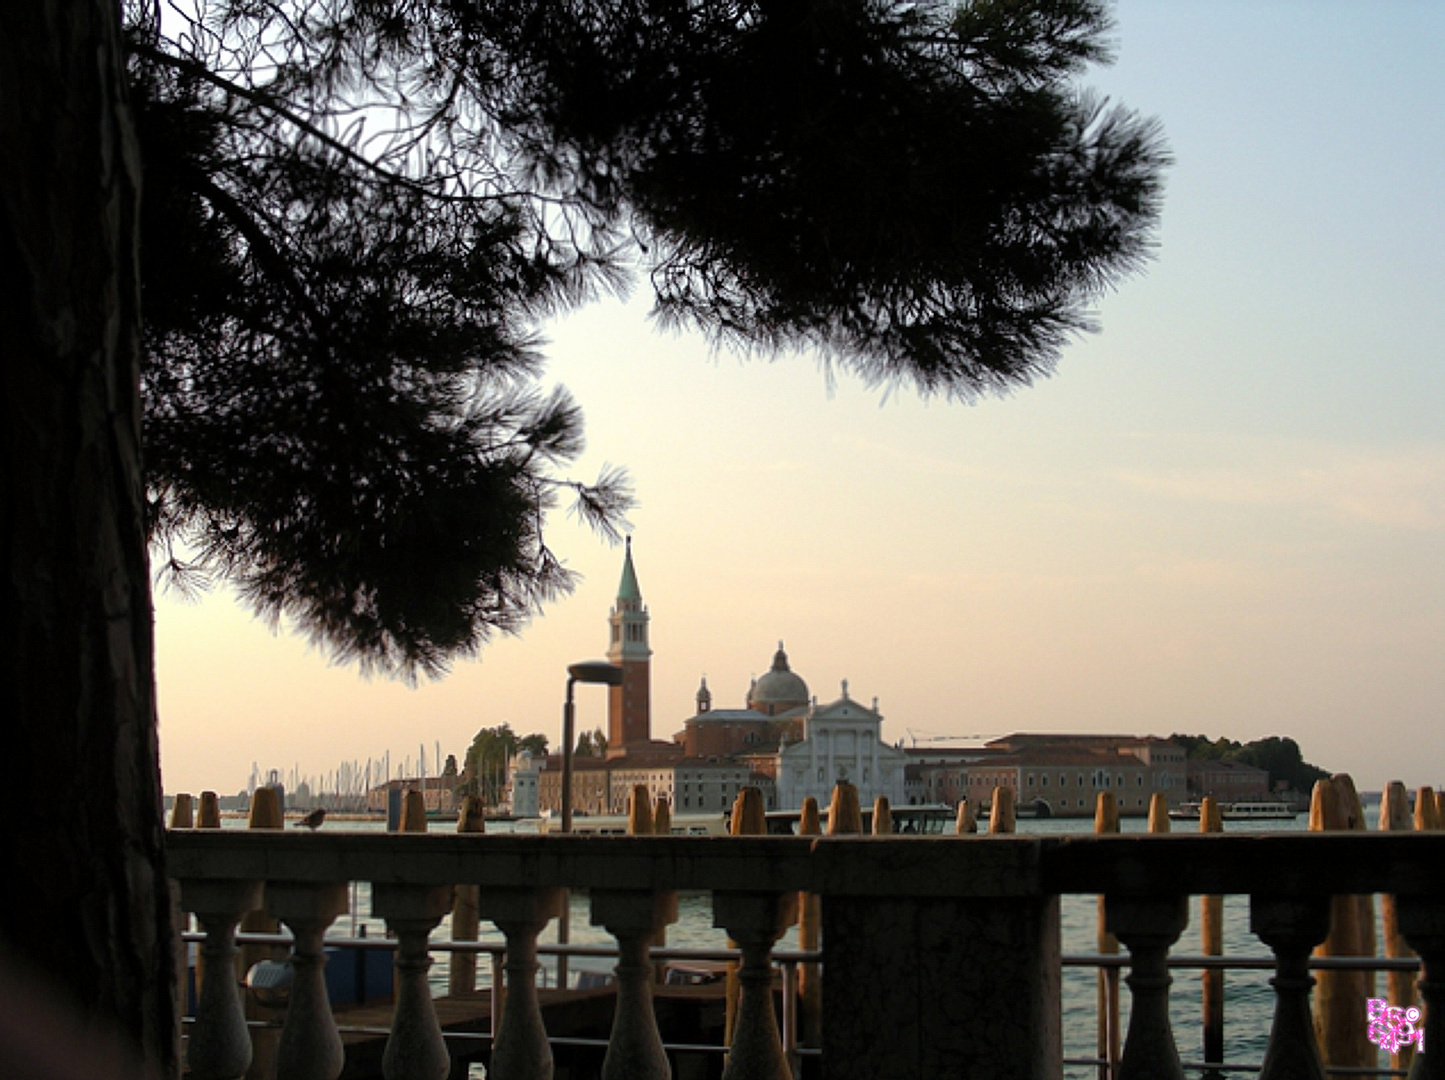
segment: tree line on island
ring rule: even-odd
[[[1282,785],[1288,790],[1308,795],[1317,781],[1329,778],[1330,773],[1304,760],[1299,746],[1292,738],[1275,736],[1243,743],[1222,736],[1212,740],[1206,735],[1185,735],[1175,733],[1168,740],[1185,749],[1187,758],[1199,760],[1235,762],[1266,770],[1269,774],[1270,790],[1276,790]]]
[[[530,752],[534,758],[545,756],[549,748],[549,738],[544,734],[536,732],[518,736],[507,722],[496,726],[482,728],[477,732],[464,757],[464,770],[455,789],[458,795],[478,795],[486,807],[497,807],[503,803],[508,780],[508,771],[515,756],[522,751]],[[576,757],[606,757],[608,739],[601,727],[578,733],[574,750]]]

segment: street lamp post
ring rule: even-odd
[[[575,720],[574,687],[578,682],[611,686],[620,686],[623,680],[623,669],[619,666],[606,661],[585,661],[569,665],[563,720],[562,748],[563,756],[560,799],[561,807],[561,832],[570,833],[572,826],[572,781],[574,746],[574,724]]]
[[[569,665],[563,717],[562,750],[563,761],[560,798],[561,810],[561,832],[570,834],[572,826],[572,769],[574,749],[574,723],[575,719],[574,686],[578,682],[611,686],[620,686],[623,680],[623,668],[606,661],[584,661]],[[563,907],[559,920],[558,943],[564,945],[568,943],[570,935],[570,899]],[[567,985],[567,957],[564,952],[557,957],[557,972],[558,986],[565,989]]]

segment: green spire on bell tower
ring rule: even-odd
[[[632,556],[631,539],[629,535],[626,539],[626,553],[617,597],[619,610],[641,610],[642,600]]]
[[[615,752],[625,753],[628,746],[647,743],[650,739],[650,673],[649,614],[643,602],[632,557],[631,540],[628,536],[624,563],[616,601],[610,615],[610,639],[607,658],[624,669],[622,685],[612,687],[609,699],[609,757]]]

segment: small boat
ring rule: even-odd
[[[953,832],[956,816],[956,809],[946,804],[910,804],[890,807],[894,835],[943,835]],[[765,814],[767,830],[770,835],[794,835],[802,813],[799,809],[769,811]],[[864,834],[872,834],[873,806],[861,807],[861,814]],[[819,812],[820,824],[826,833],[829,807],[821,807]]]
[[[1298,812],[1288,803],[1276,801],[1263,801],[1249,802],[1219,803],[1221,819],[1225,821],[1269,820],[1293,820]],[[1201,803],[1196,801],[1183,803],[1168,812],[1171,820],[1198,821],[1201,816]]]
[[[727,835],[728,829],[727,815],[720,812],[715,814],[680,814],[670,819],[670,835],[697,836],[714,836]],[[624,815],[578,815],[572,821],[572,832],[577,835],[606,836],[622,836],[628,834],[628,818]],[[544,833],[560,833],[560,816],[550,815],[540,819],[538,831]]]
[[[1297,812],[1290,804],[1274,801],[1238,802],[1221,805],[1221,816],[1223,820],[1292,820],[1297,816]]]

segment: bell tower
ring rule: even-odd
[[[623,668],[623,684],[609,689],[608,740],[608,757],[625,754],[629,745],[650,742],[650,672],[649,615],[642,600],[632,556],[631,540],[628,536],[624,564],[616,602],[610,614],[610,639],[607,659]]]

